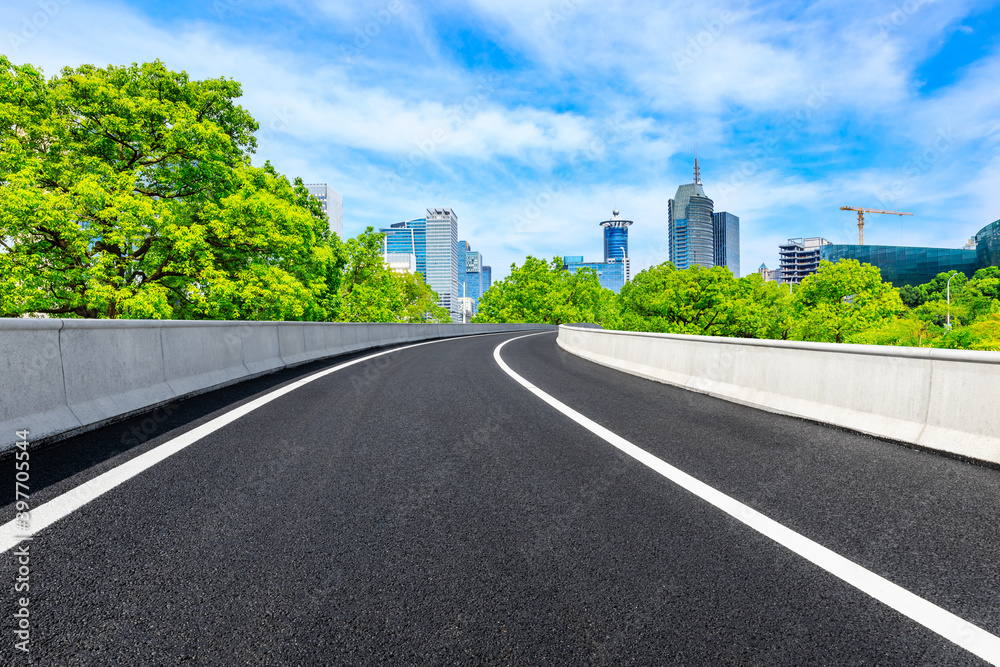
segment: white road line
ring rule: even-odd
[[[456,340],[461,338],[446,338],[408,345],[372,354],[323,370],[284,386],[249,402],[156,447],[60,495],[30,511],[30,530],[26,531],[15,519],[0,527],[0,554],[8,551],[25,539],[32,539],[34,535],[107,492],[212,433],[263,406],[307,384],[348,367],[385,355],[425,345]]]
[[[663,461],[586,417],[539,389],[512,370],[502,359],[500,351],[508,343],[521,340],[523,336],[505,341],[494,349],[494,359],[505,372],[522,386],[555,409],[609,443],[683,488],[830,573],[950,641],[995,665],[1000,665],[1000,638],[968,622],[954,614],[916,595],[779,523]]]

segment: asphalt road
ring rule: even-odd
[[[975,656],[772,541],[619,451],[528,392],[497,367],[492,350],[515,334],[450,340],[406,349],[334,372],[256,409],[89,502],[28,541],[30,593],[16,593],[17,548],[2,554],[4,595],[0,663],[52,665],[584,664],[939,665],[984,664]],[[1000,472],[796,419],[771,414],[612,371],[562,352],[548,333],[514,340],[502,349],[503,360],[534,385],[636,445],[786,526],[993,634],[1000,634]],[[30,453],[30,503],[33,508],[223,414],[344,358],[249,381]],[[0,458],[0,524],[14,519],[14,459]],[[18,599],[30,594],[30,654],[15,649]]]

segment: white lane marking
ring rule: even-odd
[[[348,367],[385,355],[425,345],[466,338],[448,338],[422,342],[379,352],[337,365],[291,383],[253,400],[160,445],[58,496],[30,511],[30,527],[27,531],[16,519],[0,526],[0,554],[10,550],[23,540],[30,539],[39,532],[107,492],[212,433],[263,406],[307,384]]]
[[[779,523],[663,461],[579,413],[538,388],[512,370],[501,358],[500,351],[506,344],[525,338],[521,336],[503,342],[494,349],[494,360],[506,373],[522,386],[555,409],[628,455],[690,492],[762,534],[872,597],[963,648],[995,665],[1000,665],[1000,638],[966,621],[960,617],[922,598]]]

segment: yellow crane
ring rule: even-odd
[[[902,216],[905,215],[914,215],[913,213],[879,210],[846,206],[842,206],[840,210],[845,210],[856,211],[858,215],[859,241],[859,245],[863,245],[864,213],[893,214]]]

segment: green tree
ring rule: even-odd
[[[447,323],[452,321],[449,312],[438,304],[439,297],[426,283],[420,273],[398,275],[386,266],[382,252],[384,235],[369,227],[363,233],[344,244],[346,257],[337,298],[337,320],[351,322],[428,322]]]
[[[409,323],[429,322],[434,323],[451,323],[452,319],[448,310],[438,304],[439,296],[425,281],[423,276],[418,272],[399,275],[400,287],[402,294],[402,308],[398,315],[399,321]]]
[[[668,262],[642,271],[623,287],[618,296],[616,314],[607,324],[612,328],[623,330],[708,335],[727,335],[732,332],[736,318],[734,304],[737,294],[737,284],[728,268],[722,267],[705,268],[700,265],[678,271],[672,263]]]
[[[242,94],[239,83],[225,78],[191,81],[185,72],[171,72],[160,62],[103,69],[88,65],[66,69],[48,81],[32,65],[16,66],[0,55],[0,315],[42,313],[61,317],[328,319],[335,304],[343,252],[320,210],[301,184],[293,186],[269,166],[254,168],[249,164],[258,123],[234,101]]]
[[[879,269],[869,264],[861,264],[856,260],[841,260],[836,263],[822,261],[817,273],[805,278],[793,298],[793,318],[792,337],[799,340],[839,343],[863,331],[883,327],[906,311],[898,292],[891,284],[882,282]]]
[[[529,256],[521,267],[511,264],[511,274],[503,280],[495,282],[479,299],[478,312],[472,321],[508,323],[528,322],[553,324],[599,322],[614,298],[614,293],[601,287],[596,272],[590,269],[582,269],[572,274],[563,267],[561,258],[557,257],[550,262]]]
[[[919,287],[910,285],[904,285],[898,289],[901,300],[908,308],[915,308],[923,304],[926,300],[924,294]]]

